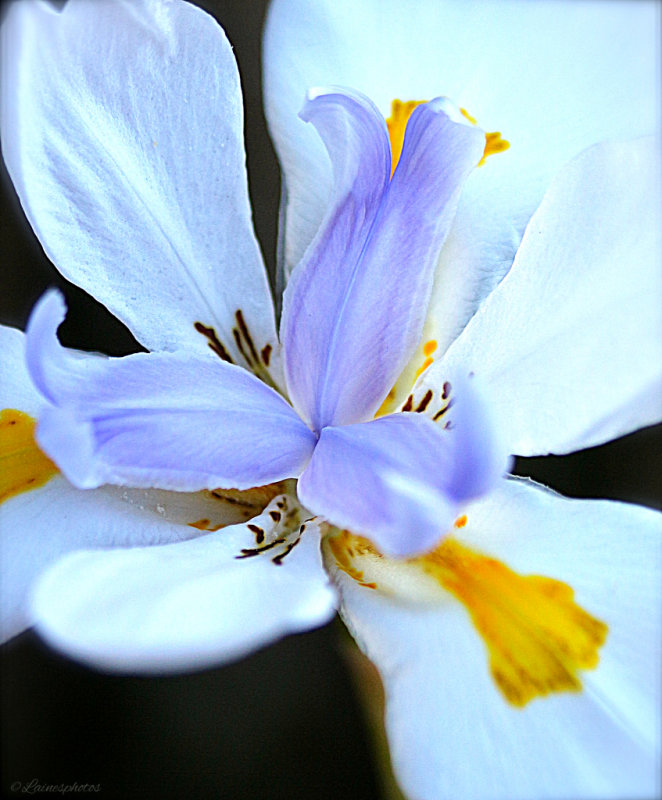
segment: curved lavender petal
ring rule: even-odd
[[[89,488],[109,483],[189,491],[226,487],[244,489],[300,475],[311,455],[316,439],[283,398],[248,371],[212,357],[196,357],[186,353],[143,353],[116,359],[100,357],[80,359],[60,346],[55,333],[64,316],[64,303],[58,292],[50,291],[36,305],[27,329],[27,364],[34,383],[50,405],[40,415],[37,437],[40,445],[76,487]]]
[[[281,330],[289,395],[296,409],[317,431],[328,425],[349,424],[371,418],[420,340],[438,253],[447,234],[462,183],[483,153],[484,135],[478,128],[450,119],[448,103],[440,98],[417,108],[410,120],[399,165],[390,183],[390,146],[383,117],[367,98],[355,93],[337,89],[314,95],[306,104],[300,116],[314,124],[325,143],[334,168],[335,184],[329,212],[285,291]]]
[[[456,424],[447,430],[422,414],[400,413],[348,426],[323,428],[312,459],[298,481],[298,493],[302,503],[334,524],[370,538],[386,555],[405,556],[428,551],[449,530],[462,504],[491,490],[502,477],[508,461],[498,446],[485,408],[467,381],[457,395],[457,407],[464,405],[466,410],[455,414]]]

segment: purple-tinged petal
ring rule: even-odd
[[[58,292],[49,292],[40,300],[32,314],[27,333],[27,358],[29,371],[39,391],[52,404],[40,417],[37,435],[40,446],[54,460],[69,480],[79,488],[89,488],[109,483],[187,491],[220,487],[244,489],[298,476],[309,460],[316,438],[280,395],[247,371],[223,361],[181,353],[142,353],[118,359],[79,359],[60,346],[55,333],[64,316],[64,304]]]
[[[499,449],[488,416],[468,380],[457,395],[457,411],[453,426],[446,428],[419,413],[400,413],[353,425],[324,428],[312,459],[298,482],[299,499],[314,513],[324,516],[335,525],[369,537],[386,555],[405,556],[425,552],[434,546],[451,525],[462,504],[490,490],[503,475],[508,462]]]
[[[389,184],[390,148],[384,119],[370,101],[357,94],[338,90],[310,98],[301,115],[315,124],[327,147],[335,172],[334,198],[323,224],[285,291],[281,336],[284,346],[288,390],[296,409],[317,431],[328,425],[344,425],[371,418],[420,340],[437,257],[450,225],[462,183],[482,155],[485,137],[479,129],[449,117],[450,104],[439,99],[419,107],[411,117],[398,167]]]

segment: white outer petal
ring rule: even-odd
[[[270,558],[279,552],[276,548],[256,557],[236,559],[242,548],[255,547],[255,537],[246,525],[237,525],[187,542],[159,547],[77,553],[59,562],[41,578],[34,594],[33,605],[38,631],[55,647],[90,664],[107,669],[159,673],[201,668],[235,659],[286,634],[305,630],[325,623],[335,612],[335,597],[321,562],[318,525],[309,522],[298,546],[277,566]],[[277,509],[274,504],[252,522],[271,534],[274,525],[267,511]]]
[[[0,621],[0,638],[3,642],[35,623],[36,617],[28,605],[28,595],[34,583],[45,569],[67,554],[80,549],[142,546],[169,543],[195,537],[198,531],[182,523],[196,521],[204,516],[206,499],[199,494],[188,496],[186,502],[193,506],[196,499],[201,508],[190,508],[188,518],[184,517],[179,523],[171,521],[166,513],[170,499],[177,496],[173,493],[146,491],[141,493],[116,487],[105,487],[87,491],[75,489],[62,475],[57,475],[40,488],[19,494],[0,504],[0,595],[2,614]]]
[[[395,772],[410,800],[530,800],[534,798],[655,798],[659,789],[660,709],[660,638],[662,631],[662,522],[659,514],[646,509],[613,502],[568,500],[523,480],[508,480],[497,492],[467,508],[468,523],[459,536],[470,546],[494,556],[519,573],[545,575],[567,582],[576,591],[575,602],[611,626],[597,669],[581,673],[585,689],[580,695],[560,694],[533,701],[521,710],[507,704],[490,679],[484,645],[461,605],[451,596],[434,606],[403,602],[364,588],[339,571],[337,576],[342,598],[342,614],[361,647],[380,669],[385,685],[387,704],[386,722]]]
[[[9,7],[3,35],[2,151],[24,209],[44,249],[65,277],[87,290],[126,323],[139,341],[152,350],[192,348],[207,352],[207,340],[193,328],[195,321],[212,327],[237,362],[244,363],[234,342],[235,310],[241,309],[258,351],[268,343],[276,347],[274,316],[268,285],[251,222],[242,131],[243,113],[238,74],[231,48],[219,26],[200,9],[180,1],[165,3],[154,0],[70,0],[60,14],[38,0],[24,0]]]
[[[512,453],[519,455],[559,454],[592,446],[659,421],[662,415],[662,267],[659,142],[643,138],[634,142],[597,145],[582,153],[559,173],[529,225],[512,268],[444,356],[420,377],[415,395],[440,387],[450,371],[460,367],[472,371],[484,381],[497,424]]]

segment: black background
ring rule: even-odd
[[[18,796],[9,789],[13,782],[101,784],[101,795],[108,798],[146,797],[293,800],[315,798],[380,798],[359,702],[347,666],[345,633],[338,621],[323,629],[287,639],[236,664],[192,675],[152,679],[110,676],[87,670],[48,651],[30,632],[2,647],[2,796]],[[59,333],[64,344],[121,355],[137,348],[129,332],[90,296],[63,280],[46,258],[24,218],[3,166],[2,181],[0,322],[23,328],[32,305],[48,286],[59,286],[66,294],[69,313]],[[278,168],[262,114],[260,37],[266,4],[263,0],[209,0],[197,3],[221,21],[235,50],[243,80],[249,177],[256,231],[273,275],[279,190]],[[518,460],[517,469],[570,496],[608,497],[659,505],[662,468],[662,428],[648,429],[605,446],[569,456]]]

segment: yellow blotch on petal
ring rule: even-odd
[[[34,436],[36,421],[28,415],[20,411],[12,409],[0,410],[0,503],[22,492],[40,487],[59,472],[57,467],[37,446]]]
[[[450,536],[427,555],[401,560],[384,557],[368,539],[343,530],[332,529],[324,540],[325,563],[329,569],[337,568],[363,587],[373,589],[402,603],[430,606],[442,609],[454,598],[465,607],[486,648],[490,672],[499,690],[507,701],[515,707],[522,708],[531,700],[555,693],[581,691],[580,670],[595,668],[599,660],[599,649],[605,642],[608,630],[606,625],[575,603],[573,589],[561,581],[538,575],[520,575],[495,558],[473,550]],[[462,515],[454,522],[454,528],[461,529],[467,525],[467,515]]]
[[[523,707],[532,699],[558,692],[579,692],[582,687],[578,674],[579,670],[595,668],[599,662],[598,650],[605,643],[608,627],[575,603],[573,589],[565,583],[546,577],[534,575],[521,576],[496,559],[478,553],[449,537],[432,552],[415,560],[426,573],[435,579],[464,605],[487,648],[491,674],[504,697],[514,706]]]

